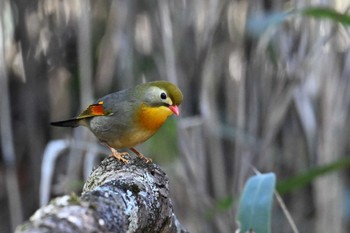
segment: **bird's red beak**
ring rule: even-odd
[[[172,106],[169,106],[169,108],[175,115],[179,116],[180,113],[179,110],[178,106],[174,105],[170,105]]]

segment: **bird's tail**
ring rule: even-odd
[[[62,121],[53,122],[49,123],[53,126],[64,127],[70,127],[74,128],[79,126],[79,123],[81,119],[72,118],[74,119],[70,119]]]

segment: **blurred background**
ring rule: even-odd
[[[350,5],[349,0],[306,0],[302,1],[260,0],[157,0],[142,1],[130,0],[89,1],[83,0],[1,0],[0,5],[0,126],[1,131],[0,160],[0,232],[12,232],[15,226],[27,219],[43,204],[53,197],[74,192],[79,193],[86,177],[94,166],[109,153],[86,129],[52,128],[48,122],[69,118],[77,114],[94,100],[108,93],[134,86],[144,81],[167,80],[177,84],[185,95],[179,119],[172,117],[152,139],[137,148],[152,159],[168,173],[172,198],[177,216],[190,232],[234,232],[237,227],[235,218],[239,197],[246,179],[253,174],[253,167],[262,172],[275,172],[280,193],[300,232],[325,232],[342,233],[349,232],[350,222],[349,150],[350,60],[349,20],[346,15]],[[279,205],[275,202],[272,218],[273,232],[293,232]],[[332,11],[293,11],[311,6],[326,7],[344,15],[338,15]]]

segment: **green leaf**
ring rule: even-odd
[[[350,25],[350,16],[347,14],[340,13],[335,10],[331,8],[321,7],[309,7],[311,8],[307,8],[300,10],[301,14],[312,17],[316,18],[325,19],[329,19],[335,22],[337,22],[346,25]]]
[[[274,173],[267,173],[265,174],[261,174],[251,177],[247,182],[244,188],[242,196],[239,205],[238,215],[237,217],[240,224],[240,232],[249,232],[251,231],[261,233],[269,233],[271,230],[271,214],[273,195],[275,189],[276,177]]]
[[[231,208],[234,201],[233,197],[229,196],[230,197],[226,197],[219,200],[216,205],[216,209],[219,211],[226,211],[230,208]]]
[[[280,181],[277,185],[277,191],[281,194],[287,193],[302,187],[310,183],[315,179],[320,176],[324,175],[328,173],[340,170],[346,168],[350,166],[350,158],[346,156],[346,158],[338,160],[339,161],[322,166],[311,169],[303,174],[292,177],[283,181]]]
[[[204,216],[208,219],[211,219],[217,215],[225,212],[229,210],[232,206],[234,202],[234,198],[232,196],[228,196],[220,199],[215,202],[213,206],[206,211]]]

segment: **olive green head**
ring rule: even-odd
[[[154,82],[149,82],[144,84],[140,84],[138,87],[140,95],[142,95],[141,98],[143,102],[150,106],[176,106],[180,105],[183,99],[183,97],[182,93],[177,86],[169,82],[165,81],[152,81]]]

